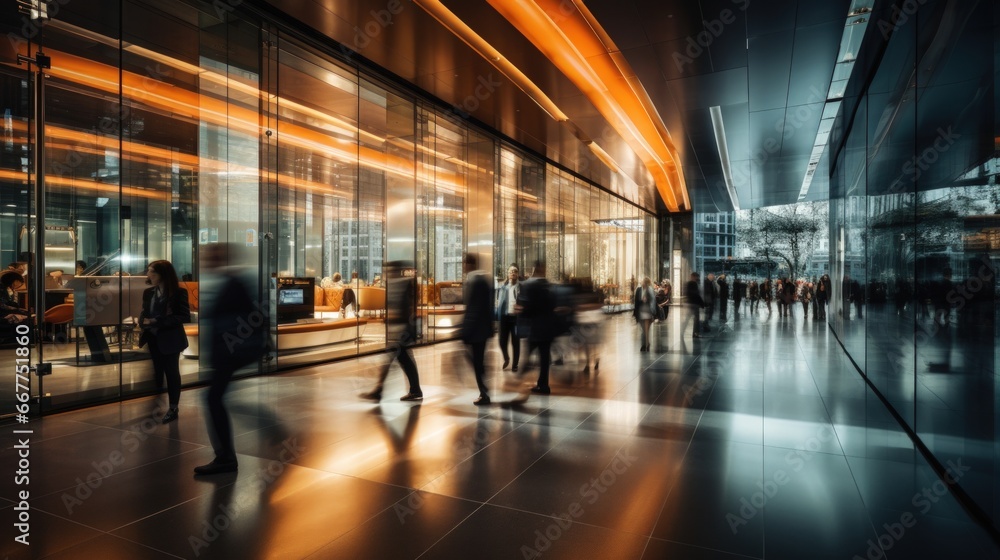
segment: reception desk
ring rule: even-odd
[[[352,341],[363,336],[369,320],[361,318],[346,318],[309,322],[281,324],[272,330],[272,342],[276,336],[277,349],[279,353],[303,350]],[[186,324],[185,331],[189,345],[182,354],[184,357],[193,359],[199,357],[199,326],[195,324]]]

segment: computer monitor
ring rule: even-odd
[[[301,305],[305,303],[304,298],[304,289],[298,288],[285,288],[278,291],[279,297],[278,301],[279,305]]]

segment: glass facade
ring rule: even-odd
[[[200,262],[201,246],[227,242],[251,247],[245,262],[234,262],[256,277],[259,299],[269,318],[273,349],[254,373],[381,350],[385,347],[383,265],[390,261],[410,261],[420,292],[416,303],[423,343],[453,338],[461,312],[462,255],[471,251],[498,276],[513,262],[527,274],[536,260],[547,260],[549,278],[588,279],[612,298],[624,298],[631,277],[655,276],[658,265],[657,221],[645,211],[464,120],[457,115],[336,56],[336,46],[313,44],[242,7],[180,0],[102,2],[79,0],[61,5],[58,13],[24,27],[20,14],[4,20],[3,31],[25,39],[4,55],[0,69],[5,134],[0,167],[0,261],[29,260],[29,275],[62,271],[67,279],[78,261],[85,261],[91,275],[44,286],[46,311],[61,303],[72,306],[76,316],[66,324],[45,325],[44,334],[56,342],[32,342],[36,358],[53,363],[53,375],[35,382],[45,411],[154,391],[149,357],[135,346],[135,319],[149,261],[170,259],[188,291],[194,319],[186,330],[190,345],[180,363],[184,383],[202,382],[206,375],[197,315],[203,295],[210,297]],[[41,51],[52,59],[44,81],[44,152],[36,151],[35,76],[15,58]],[[309,313],[293,314],[281,291],[301,288]],[[45,175],[41,199],[31,162],[41,153]],[[35,239],[43,231],[44,270],[36,270]],[[288,327],[311,324],[308,337]],[[356,304],[344,310],[348,289]]]
[[[995,3],[970,3],[959,8],[948,2],[928,1],[913,18],[893,18],[891,13],[873,14],[872,21],[895,22],[873,38],[885,52],[871,81],[849,88],[844,110],[835,125],[834,162],[831,181],[830,242],[834,282],[831,324],[852,359],[884,399],[942,465],[959,460],[971,469],[959,484],[996,526],[1000,517],[1000,440],[1000,406],[996,370],[1000,340],[996,274],[1000,258],[1000,186],[997,182],[996,138],[1000,138],[997,51],[995,28],[1000,14]],[[874,413],[865,416],[866,440],[883,449],[881,457],[859,452],[870,461],[894,459],[883,454],[887,443],[904,455],[913,452],[909,440],[894,428],[894,420]]]

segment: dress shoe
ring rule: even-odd
[[[161,424],[166,424],[175,420],[178,418],[178,408],[170,408],[161,420]]]
[[[480,406],[484,405],[488,405],[492,402],[491,401],[489,397],[484,395],[480,395],[473,403],[475,405]]]
[[[517,372],[518,370],[518,366],[516,365],[515,364],[512,368],[512,372]]]
[[[234,461],[221,462],[214,460],[212,462],[194,468],[195,474],[202,475],[208,475],[235,472],[238,470],[238,463]]]
[[[502,368],[504,370],[508,367],[509,363],[509,359],[507,358],[505,358],[503,363]]]
[[[374,390],[369,392],[359,395],[360,398],[368,400],[371,400],[375,402],[379,402],[381,398],[381,390]]]
[[[551,391],[549,387],[536,386],[531,387],[530,392],[538,394],[543,394],[547,395],[551,393]]]
[[[422,393],[409,392],[399,399],[402,401],[422,401],[423,397]]]

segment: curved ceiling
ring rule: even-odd
[[[733,207],[727,188],[716,130],[723,130],[734,190],[741,209],[796,202],[803,184],[838,57],[851,0],[613,0],[533,0],[553,10],[573,11],[584,5],[620,53],[609,53],[626,61],[666,128],[693,204],[699,211],[728,210]],[[446,0],[441,3],[536,85],[565,115],[570,124],[558,122],[498,68],[414,2],[407,0],[267,0],[269,4],[454,107],[456,114],[470,116],[531,149],[652,211],[668,211],[650,168],[589,96],[487,0]],[[829,189],[823,173],[817,173],[806,199],[825,198]],[[597,143],[630,181],[617,176],[586,142]],[[511,0],[510,4],[533,3],[528,0]]]

